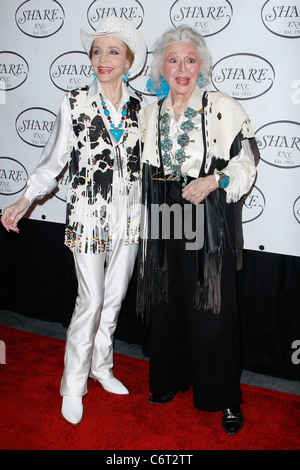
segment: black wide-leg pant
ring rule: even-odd
[[[219,314],[214,314],[210,311],[198,310],[194,308],[193,299],[195,291],[195,281],[197,274],[197,252],[186,250],[185,239],[176,239],[172,238],[165,240],[168,266],[169,284],[168,288],[169,296],[168,302],[163,302],[152,308],[151,317],[150,357],[149,372],[149,385],[151,393],[160,392],[177,391],[192,384],[194,406],[199,409],[207,411],[217,411],[234,406],[242,402],[240,386],[241,364],[241,348],[240,325],[237,298],[236,273],[236,261],[235,256],[230,247],[226,245],[222,266],[221,297],[222,306]],[[233,233],[234,221],[230,214],[231,208],[230,203],[226,208],[229,230]]]

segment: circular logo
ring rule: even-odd
[[[300,23],[299,16],[300,12],[298,12],[299,6],[289,0],[282,0],[279,2],[276,0],[267,0],[261,10],[261,18],[264,25],[270,32],[278,36],[291,39],[300,37]]]
[[[132,81],[129,81],[129,85],[133,90],[142,94],[146,96],[155,96],[148,91],[146,87],[147,82],[149,78],[151,72],[151,68],[152,56],[153,52],[148,52],[147,55],[145,67],[140,75]]]
[[[254,185],[251,191],[246,198],[244,202],[243,210],[242,215],[242,223],[247,223],[252,221],[256,219],[261,216],[264,210],[265,206],[265,198],[262,192]]]
[[[188,6],[184,0],[176,0],[170,10],[170,20],[175,28],[181,24],[186,24],[197,30],[202,36],[206,37],[214,35],[224,30],[230,23],[233,13],[232,7],[229,1],[225,0],[214,1],[208,0],[202,0],[200,7],[198,2],[194,0],[194,3],[188,1]]]
[[[87,15],[88,17],[88,21],[91,27],[96,30],[100,22],[105,18],[112,16],[122,19],[126,20],[131,23],[131,26],[137,29],[141,26],[144,16],[144,10],[141,4],[138,0],[129,0],[123,1],[123,3],[118,0],[94,0],[88,9]]]
[[[26,80],[28,76],[29,72],[29,67],[27,61],[20,55],[14,52],[8,51],[0,52],[0,90],[10,91],[15,89],[22,85]]]
[[[64,91],[70,91],[76,88],[82,88],[90,84],[93,76],[93,69],[89,57],[85,52],[79,51],[72,51],[63,54],[56,58],[52,63],[50,67],[50,76],[51,80],[56,87]]]
[[[273,66],[265,59],[257,55],[245,53],[232,54],[221,59],[213,66],[212,77],[212,82],[216,90],[224,92],[239,100],[244,100],[256,98],[264,94],[269,91],[273,84],[275,76],[275,72]]]
[[[0,194],[6,196],[10,196],[16,194],[20,192],[25,188],[28,178],[28,174],[26,168],[18,161],[10,157],[0,157]]]
[[[270,165],[281,168],[296,168],[300,166],[300,135],[299,137],[300,124],[292,121],[276,121],[264,125],[255,132],[258,143],[258,146],[260,150],[260,156],[261,160]]]
[[[293,212],[296,219],[299,224],[300,222],[300,195],[295,201],[293,207]]]
[[[60,30],[64,23],[64,11],[61,5],[55,0],[44,0],[41,5],[41,0],[27,0],[18,7],[15,16],[16,23],[19,29],[26,35],[36,38],[43,38],[51,36]]]
[[[49,137],[54,125],[56,115],[50,111],[44,108],[30,108],[25,110],[19,114],[16,120],[15,126],[18,134],[21,139],[28,144],[37,147],[44,147]]]

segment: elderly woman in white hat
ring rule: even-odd
[[[57,184],[56,179],[67,163],[69,167],[69,179],[65,244],[72,250],[78,282],[78,294],[74,311],[67,334],[65,354],[65,366],[60,392],[63,398],[62,415],[69,423],[78,424],[83,415],[82,396],[86,394],[88,377],[98,381],[107,392],[124,395],[129,393],[127,389],[113,374],[113,339],[121,304],[126,292],[133,270],[138,247],[140,210],[140,151],[138,113],[142,105],[141,99],[125,83],[140,73],[144,65],[146,57],[146,46],[141,34],[126,22],[114,17],[104,19],[94,34],[80,31],[84,48],[91,60],[95,77],[93,83],[88,87],[71,91],[64,99],[56,120],[53,131],[44,149],[40,163],[30,177],[24,195],[14,204],[5,210],[1,219],[2,223],[7,230],[19,231],[17,224],[35,199],[40,199],[51,192]]]

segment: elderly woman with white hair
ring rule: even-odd
[[[139,259],[137,309],[151,324],[149,382],[151,395],[149,403],[164,404],[173,400],[177,392],[193,387],[193,401],[196,408],[207,411],[222,411],[222,425],[227,434],[236,434],[242,427],[244,420],[240,406],[242,399],[240,387],[241,356],[240,326],[237,299],[236,268],[241,262],[242,233],[241,226],[241,202],[243,197],[251,188],[255,179],[258,150],[248,116],[240,104],[232,98],[221,92],[204,91],[203,87],[208,83],[211,71],[211,58],[203,37],[187,25],[166,31],[154,48],[151,76],[148,85],[149,90],[157,94],[159,101],[144,108],[141,113],[141,127],[143,146],[143,202],[145,209],[141,225],[143,229]],[[162,208],[160,220],[154,207]],[[195,241],[192,245],[190,234],[195,234]]]
[[[146,45],[140,33],[126,22],[114,17],[108,17],[102,21],[95,33],[80,32],[84,48],[91,60],[95,78],[93,83],[88,87],[71,91],[64,98],[51,135],[44,149],[40,163],[30,177],[24,194],[19,201],[5,210],[1,219],[2,223],[7,230],[19,231],[17,224],[35,199],[40,199],[51,192],[57,185],[57,177],[68,163],[69,169],[69,179],[65,244],[72,250],[78,282],[78,294],[73,315],[67,332],[64,373],[62,378],[60,392],[63,397],[62,416],[72,424],[79,424],[83,414],[82,396],[87,393],[87,381],[89,376],[100,383],[106,391],[120,395],[129,394],[128,390],[113,374],[113,342],[118,316],[133,270],[138,249],[140,213],[140,148],[138,115],[143,100],[127,86],[128,78],[133,78],[141,72],[146,59]]]

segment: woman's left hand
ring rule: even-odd
[[[193,203],[194,204],[198,204],[204,200],[210,193],[218,188],[218,184],[214,175],[210,175],[205,177],[201,177],[192,181],[182,190],[182,194],[183,198]]]

